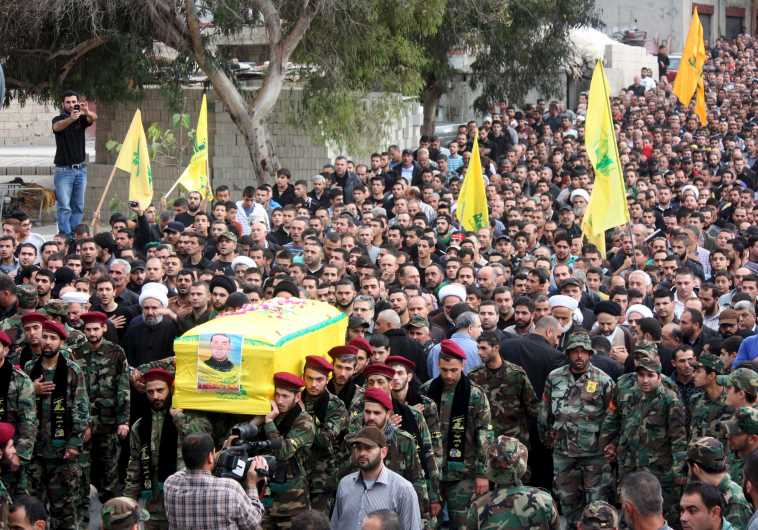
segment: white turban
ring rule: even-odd
[[[251,268],[258,268],[255,262],[253,259],[246,256],[238,256],[232,261],[231,266],[232,270],[234,271],[238,265],[244,265],[246,269]]]
[[[696,200],[699,199],[699,193],[700,193],[698,189],[695,185],[690,184],[685,186],[681,189],[681,193],[683,197],[687,192],[692,192],[694,195]]]
[[[570,309],[572,312],[578,308],[578,301],[570,296],[564,295],[554,295],[549,298],[549,306],[551,309],[555,307],[564,307]]]
[[[88,294],[76,291],[71,291],[61,295],[61,300],[66,303],[75,303],[84,304],[89,303],[90,299]]]
[[[646,306],[641,304],[633,304],[627,308],[626,314],[625,315],[627,323],[632,312],[633,313],[639,313],[644,318],[654,318],[653,312]]]
[[[151,298],[159,301],[164,308],[168,306],[168,296],[167,298],[168,290],[164,284],[154,282],[150,282],[143,285],[139,299],[140,306],[143,306],[145,300]]]
[[[573,199],[578,196],[584,198],[584,200],[588,203],[589,203],[590,197],[587,191],[581,188],[580,188],[571,192],[570,197],[570,201],[573,202]]]
[[[439,290],[438,297],[439,301],[443,302],[446,297],[451,296],[455,296],[459,298],[461,302],[465,302],[466,298],[466,287],[460,284],[452,283],[447,285],[446,285]]]

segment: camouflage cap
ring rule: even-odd
[[[708,353],[702,353],[699,358],[697,358],[693,364],[693,368],[697,368],[702,367],[709,371],[713,371],[717,374],[722,374],[724,370],[724,364],[718,356]]]
[[[642,352],[640,352],[636,358],[636,367],[644,369],[651,372],[657,373],[661,373],[662,367],[660,360],[657,354],[657,352],[653,354]]]
[[[36,287],[30,284],[25,284],[16,286],[15,291],[18,301],[19,307],[26,309],[35,309],[38,302],[38,293]]]
[[[593,352],[591,341],[591,339],[588,333],[584,331],[578,331],[571,334],[568,339],[565,348],[566,352],[577,348],[581,348],[591,353]]]
[[[652,342],[640,341],[635,346],[632,351],[633,358],[636,360],[642,355],[657,356],[658,350],[656,344]]]
[[[512,484],[517,483],[527,470],[528,450],[526,446],[516,438],[504,435],[500,435],[489,447],[490,466],[489,467],[489,479],[498,484]]]
[[[585,507],[581,514],[580,521],[585,530],[614,529],[619,528],[619,517],[618,513],[614,507],[605,501],[593,501]]]
[[[727,375],[722,375],[717,377],[717,384],[724,386],[731,386],[738,390],[742,390],[754,395],[758,394],[758,373],[749,368],[741,367],[733,371]]]
[[[698,464],[708,472],[723,472],[726,468],[726,454],[724,446],[718,439],[711,437],[702,437],[691,442],[688,448],[687,459],[690,461]]]
[[[53,299],[49,300],[47,304],[41,308],[41,311],[50,316],[55,316],[64,318],[68,316],[66,303],[61,300],[57,299]]]
[[[758,435],[758,409],[746,406],[738,409],[730,420],[724,422],[724,426],[729,436],[744,434]]]

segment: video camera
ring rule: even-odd
[[[232,428],[231,434],[237,437],[232,446],[218,454],[213,472],[215,476],[222,478],[231,478],[244,484],[245,478],[254,456],[263,456],[268,465],[268,470],[255,468],[255,471],[259,478],[267,478],[273,475],[276,469],[277,462],[274,456],[265,454],[280,448],[282,444],[281,440],[270,440],[264,441],[256,440],[258,429],[255,425],[248,423],[242,423]]]

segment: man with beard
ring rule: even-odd
[[[210,282],[209,287],[211,298],[212,311],[209,319],[213,318],[224,309],[229,295],[237,291],[236,285],[233,280],[226,276],[215,276]]]
[[[549,375],[544,391],[538,422],[541,438],[545,446],[553,450],[555,494],[560,502],[562,514],[566,517],[569,527],[574,527],[585,505],[596,500],[605,500],[610,498],[612,478],[610,465],[605,461],[599,441],[599,429],[613,394],[614,384],[610,377],[589,362],[593,352],[589,335],[583,330],[572,333],[566,344],[567,365],[556,369]]]
[[[718,333],[704,326],[703,314],[696,309],[685,308],[681,315],[679,325],[683,340],[684,345],[691,347],[696,357],[702,352],[704,346],[710,341],[719,337]]]
[[[40,269],[34,278],[34,282],[38,293],[38,307],[46,305],[51,298],[51,293],[55,280],[55,275],[49,269]]]
[[[335,283],[335,295],[336,301],[335,306],[341,311],[349,315],[352,311],[353,302],[357,293],[354,285],[352,281],[348,279],[341,279]]]
[[[388,469],[394,471],[413,484],[419,501],[419,505],[422,517],[428,520],[432,517],[430,513],[430,495],[428,489],[428,481],[420,461],[413,436],[394,424],[392,420],[393,412],[393,401],[389,394],[380,388],[371,388],[366,391],[362,419],[362,427],[375,427],[384,433],[387,442],[388,452],[384,462]],[[354,469],[356,463],[347,458],[350,470]],[[347,449],[349,454],[351,438],[347,438]],[[434,502],[439,505],[438,497]]]
[[[551,315],[558,321],[561,327],[561,335],[559,342],[558,349],[564,352],[568,339],[575,330],[578,330],[579,326],[575,322],[575,317],[578,306],[578,301],[570,296],[564,295],[555,295],[550,297],[549,302]]]
[[[444,340],[438,362],[439,376],[423,385],[421,390],[436,403],[440,412],[441,427],[443,440],[442,478],[441,489],[442,497],[446,500],[452,528],[465,527],[468,506],[473,495],[482,495],[488,491],[489,483],[486,477],[489,445],[492,441],[490,407],[485,393],[481,388],[473,384],[464,373],[466,354],[460,346],[451,340]]]
[[[534,328],[533,318],[534,306],[532,301],[529,297],[523,296],[517,299],[514,304],[513,324],[505,328],[505,333],[512,336],[524,336],[533,332]]]
[[[47,316],[39,312],[33,311],[25,314],[21,318],[21,325],[23,329],[24,337],[23,342],[17,345],[12,353],[7,357],[10,363],[23,368],[30,360],[39,358],[42,352],[42,324],[48,320]]]
[[[470,372],[469,377],[472,382],[480,386],[486,392],[491,408],[493,433],[496,438],[501,435],[514,436],[528,447],[529,441],[528,418],[537,418],[539,401],[524,369],[508,361],[504,361],[500,354],[500,342],[496,334],[485,331],[478,339],[479,355],[482,361],[482,366]]]
[[[129,388],[128,367],[125,354],[121,347],[108,341],[104,337],[107,327],[107,316],[99,311],[81,314],[87,343],[71,351],[71,358],[82,368],[90,404],[90,423],[85,432],[80,460],[82,472],[80,492],[79,516],[84,523],[88,523],[90,481],[97,488],[101,503],[118,495],[118,475],[117,470],[120,448],[119,439],[125,439],[129,431]]]
[[[345,407],[349,407],[355,395],[357,386],[353,379],[357,361],[357,355],[358,351],[356,347],[351,345],[335,346],[329,350],[328,354],[333,360],[333,375],[327,385],[327,390],[341,399]]]
[[[28,472],[38,428],[34,388],[31,381],[25,372],[13,366],[6,358],[12,341],[4,332],[0,331],[0,411],[0,420],[12,424],[15,430],[14,436],[16,453],[10,459],[11,467],[10,472],[3,473],[2,480],[12,495],[27,488]]]
[[[441,500],[439,496],[439,482],[440,476],[437,464],[442,458],[442,441],[439,415],[435,402],[420,393],[414,377],[415,363],[401,356],[391,356],[386,359],[386,364],[394,370],[395,374],[390,383],[391,395],[393,401],[413,408],[422,414],[429,430],[434,451],[433,455],[428,455],[422,463],[427,480],[427,489],[429,494],[431,517],[436,517],[441,509]]]
[[[192,312],[192,303],[189,296],[190,288],[194,279],[193,272],[189,269],[181,269],[177,275],[174,284],[176,295],[170,298],[169,304],[169,308],[176,314],[178,319],[182,319]]]
[[[327,360],[319,356],[311,355],[306,357],[303,378],[306,387],[301,396],[306,411],[313,418],[315,426],[315,438],[306,467],[312,509],[321,511],[328,516],[331,510],[337,484],[334,470],[339,466],[335,458],[341,437],[347,425],[347,409],[341,399],[327,390],[327,382],[333,367]]]
[[[172,395],[173,375],[162,368],[152,368],[142,375],[141,382],[144,386],[149,406],[132,425],[129,441],[130,454],[123,494],[135,500],[145,499],[145,508],[151,516],[145,526],[146,530],[167,530],[168,526],[164,505],[163,483],[169,476],[185,467],[179,451],[184,436],[191,433],[201,432],[212,433],[212,428],[208,420],[200,414],[186,413],[179,409],[172,408]]]
[[[180,222],[187,227],[191,226],[194,222],[196,214],[200,212],[200,208],[202,199],[201,194],[197,191],[192,191],[187,195],[186,202],[186,211],[179,213],[174,216],[174,220]],[[176,200],[174,204],[175,208],[177,205]],[[185,206],[180,203],[179,206]]]
[[[115,285],[113,281],[110,277],[101,277],[95,284],[97,302],[92,306],[93,310],[104,313],[112,322],[116,329],[119,342],[123,344],[127,330],[132,319],[134,319],[138,312],[138,306],[122,304],[116,301],[115,296]]]
[[[313,418],[305,411],[301,398],[301,392],[306,383],[299,377],[288,372],[276,372],[273,377],[274,387],[274,398],[271,402],[271,411],[263,417],[257,417],[255,421],[263,420],[263,428],[259,434],[262,439],[280,442],[280,446],[271,451],[281,471],[277,470],[270,479],[270,486],[272,494],[272,504],[265,514],[263,528],[291,528],[291,519],[296,513],[309,507],[308,477],[306,475],[306,463],[316,432]]]
[[[418,499],[412,484],[396,473],[384,466],[383,462],[389,451],[384,433],[375,427],[364,427],[349,441],[352,452],[351,458],[360,469],[342,478],[339,484],[331,520],[331,530],[356,530],[362,522],[366,503],[370,503],[371,508],[375,511],[384,509],[396,513],[401,523],[400,528],[407,530],[422,530]]]
[[[39,424],[30,471],[30,491],[44,503],[49,503],[50,513],[54,515],[53,529],[72,530],[80,528],[77,511],[81,473],[78,463],[78,459],[89,422],[89,406],[84,375],[79,366],[61,353],[61,347],[67,336],[65,328],[57,322],[45,321],[42,325],[42,348],[40,357],[27,362],[24,368],[33,382],[37,396],[37,417]]]

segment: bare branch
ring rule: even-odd
[[[253,0],[253,4],[259,9],[263,16],[265,26],[267,31],[269,43],[272,49],[276,45],[278,45],[281,40],[281,21],[279,13],[272,0]]]
[[[103,45],[108,40],[103,37],[98,36],[84,42],[74,48],[74,56],[62,66],[57,77],[58,83],[62,83],[76,64],[87,54],[93,50]]]

